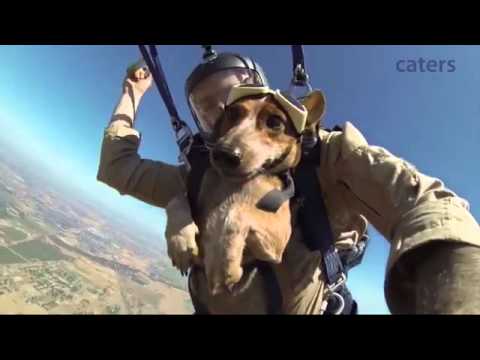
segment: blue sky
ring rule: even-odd
[[[480,46],[305,46],[307,64],[314,87],[321,88],[327,96],[327,126],[351,121],[360,129],[371,144],[383,146],[393,153],[410,161],[422,172],[440,178],[459,195],[469,200],[474,217],[480,218],[480,203],[478,155],[480,151]],[[122,196],[95,180],[103,130],[120,95],[122,81],[126,67],[140,57],[136,46],[0,46],[0,137],[16,144],[35,160],[45,164],[54,176],[80,189],[109,209],[122,212],[162,235],[165,219],[163,211],[127,197]],[[383,283],[388,243],[375,232],[363,264],[351,272],[349,282],[363,313],[384,313],[388,311],[383,298]],[[152,90],[141,105],[137,125],[143,136],[140,152],[143,157],[175,163],[177,154],[166,111],[156,90]],[[191,123],[184,98],[183,87],[185,78],[201,57],[200,46],[160,46],[160,56],[180,113]],[[262,64],[273,87],[285,88],[289,85],[291,63],[289,46],[235,46],[217,46],[219,51],[236,51],[253,57]],[[399,60],[419,60],[455,60],[455,72],[399,72],[396,65]]]

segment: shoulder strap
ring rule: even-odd
[[[190,270],[188,277],[188,289],[194,310],[194,315],[210,315],[207,307],[200,299],[198,295],[196,287],[193,283],[195,282],[195,277],[199,271],[203,271],[199,267],[194,265]]]
[[[269,315],[278,315],[282,314],[283,308],[283,299],[281,291],[280,286],[277,279],[271,264],[267,262],[258,260],[252,265],[257,268],[259,272],[262,277],[267,298],[267,311]]]
[[[326,314],[348,314],[356,312],[356,304],[345,285],[346,277],[346,272],[343,266],[341,258],[336,250],[332,231],[322,193],[321,185],[318,180],[317,171],[322,143],[319,141],[313,148],[306,150],[299,165],[295,171],[294,177],[296,185],[296,197],[300,201],[301,205],[298,218],[303,232],[303,236],[305,243],[312,251],[317,250],[322,254],[322,269],[325,274],[328,292],[327,297],[328,305],[326,309]]]
[[[300,209],[299,220],[301,224],[306,245],[312,250],[319,250],[323,255],[323,265],[328,284],[335,284],[342,276],[344,271],[341,260],[335,250],[333,234],[324,202],[320,185],[316,171],[320,157],[320,141],[314,148],[302,157],[302,160],[296,169],[294,176],[296,185],[297,195],[302,205]]]
[[[293,65],[293,78],[292,82],[298,86],[304,86],[308,83],[309,79],[305,66],[304,54],[302,45],[293,45],[291,46]]]
[[[161,65],[156,47],[153,45],[149,45],[148,50],[145,45],[139,45],[140,51],[149,70],[152,75],[153,79],[169,113],[172,127],[175,133],[177,145],[178,145],[180,152],[179,160],[184,163],[188,170],[191,165],[188,161],[188,154],[193,141],[193,134],[187,123],[180,118],[168,85],[165,74]]]
[[[187,193],[193,217],[195,221],[197,220],[198,210],[198,199],[204,174],[210,165],[209,158],[209,154],[208,150],[199,134],[195,134],[192,145],[188,154],[188,162],[191,164],[187,179]]]

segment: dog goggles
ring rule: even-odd
[[[305,129],[308,113],[306,107],[300,102],[285,92],[278,90],[272,90],[271,88],[267,87],[250,84],[242,84],[233,86],[229,93],[226,103],[226,107],[240,99],[250,96],[261,95],[272,95],[274,98],[280,105],[290,118],[298,134],[302,134]]]

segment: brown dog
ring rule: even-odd
[[[292,217],[289,201],[285,202],[275,214],[261,210],[256,207],[257,202],[273,189],[281,189],[283,185],[277,174],[297,166],[301,157],[301,141],[288,115],[271,95],[243,98],[227,107],[223,118],[219,121],[216,131],[216,144],[211,153],[212,168],[208,169],[203,180],[199,196],[199,226],[201,235],[199,243],[200,253],[202,255],[209,289],[212,295],[221,293],[227,290],[234,293],[240,288],[240,279],[244,283],[242,267],[255,259],[278,263],[282,262],[282,256],[292,232]],[[303,102],[309,113],[307,121],[307,131],[316,131],[324,111],[325,103],[323,95],[320,91],[314,91]]]

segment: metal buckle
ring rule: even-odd
[[[304,85],[309,83],[309,77],[305,70],[305,68],[301,65],[303,64],[297,64],[297,65],[294,71],[294,77],[293,82],[297,84],[298,85]]]
[[[341,277],[334,284],[328,285],[325,291],[325,297],[323,301],[322,308],[323,312],[325,311],[328,305],[330,298],[333,297],[339,301],[339,305],[337,309],[332,313],[335,315],[341,315],[345,307],[345,300],[342,295],[341,295],[336,291],[346,283],[347,277],[345,273],[342,273]]]
[[[309,81],[309,77],[304,68],[299,64],[298,64],[293,77],[288,91],[292,97],[296,98],[296,99],[300,100],[306,97],[309,93],[313,91],[313,89]],[[303,92],[298,96],[295,95],[295,89],[303,88],[307,90]]]

